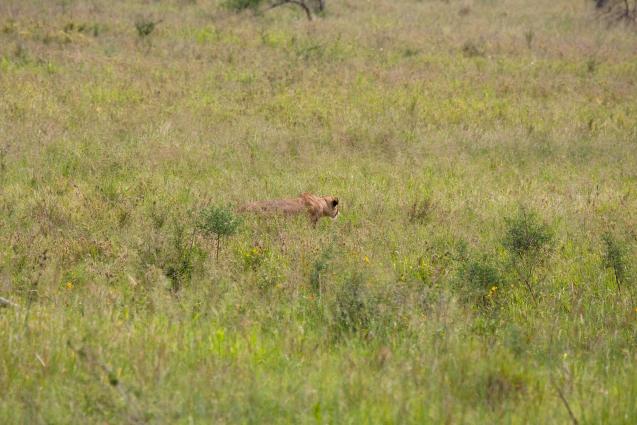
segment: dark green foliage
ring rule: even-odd
[[[604,244],[603,263],[605,267],[612,270],[619,289],[624,282],[625,282],[627,265],[625,257],[627,253],[627,249],[624,243],[616,238],[612,233],[606,232],[602,238]]]
[[[552,246],[554,237],[553,233],[549,226],[542,221],[533,211],[530,211],[524,207],[520,207],[514,216],[505,220],[507,225],[503,241],[503,245],[509,253],[512,261],[512,267],[535,301],[537,301],[537,297],[533,288],[533,284],[537,268],[545,261]]]
[[[135,27],[140,38],[144,38],[148,36],[153,32],[155,28],[162,20],[156,21],[147,18],[139,17],[135,23]]]
[[[237,230],[242,221],[229,209],[224,207],[210,206],[201,211],[199,220],[197,227],[204,235],[208,236],[225,237],[233,235]]]
[[[499,271],[488,259],[486,256],[479,259],[470,260],[461,270],[461,275],[465,283],[470,290],[484,292],[489,290],[492,286],[497,284],[500,280]]]
[[[193,273],[195,259],[193,253],[194,235],[188,235],[184,226],[176,221],[171,241],[172,249],[167,254],[162,265],[165,275],[171,280],[171,290],[175,292],[179,291],[185,283],[190,281]]]
[[[464,300],[479,307],[483,307],[493,305],[497,295],[501,280],[501,274],[499,268],[486,254],[478,258],[465,259],[460,267],[458,275],[458,281],[460,293]]]
[[[505,219],[507,227],[503,243],[504,246],[512,256],[523,258],[522,257],[534,256],[549,248],[553,241],[553,233],[549,227],[538,218],[537,214],[521,206],[514,217]]]

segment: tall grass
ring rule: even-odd
[[[637,416],[635,269],[637,137],[635,34],[623,27],[609,28],[595,21],[593,7],[585,2],[421,2],[417,1],[329,2],[324,17],[308,23],[293,7],[262,14],[236,13],[220,1],[108,2],[11,0],[0,5],[0,295],[0,307],[0,423],[571,423],[635,423]],[[306,219],[244,217],[242,225],[217,248],[217,226],[201,234],[202,205],[235,206],[255,199],[293,196],[304,191],[340,197],[340,219],[308,226]],[[140,15],[161,23],[143,37],[134,24]]]

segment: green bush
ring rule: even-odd
[[[479,307],[484,307],[493,306],[501,289],[502,275],[499,267],[489,255],[482,255],[476,258],[470,257],[462,259],[456,276],[456,283],[460,297],[464,301]]]
[[[463,269],[462,273],[465,281],[470,288],[481,292],[489,290],[492,286],[497,284],[500,279],[498,270],[494,265],[490,263],[486,256],[485,258],[471,260]]]
[[[321,294],[322,280],[322,275],[327,269],[328,263],[332,256],[332,247],[331,245],[324,249],[321,253],[318,258],[314,262],[310,274],[310,286],[313,291],[317,294]]]
[[[603,262],[604,266],[612,270],[619,290],[625,281],[627,268],[626,260],[627,248],[623,242],[619,240],[610,232],[606,232],[602,237],[604,245]]]
[[[554,235],[549,226],[540,219],[536,213],[524,207],[520,207],[514,216],[506,219],[506,226],[505,235],[502,242],[504,247],[509,253],[514,270],[533,298],[537,302],[537,297],[533,288],[533,282],[538,268],[547,258],[554,241]]]
[[[155,253],[152,257],[158,257],[156,261],[169,279],[171,284],[170,288],[172,292],[177,292],[182,288],[184,284],[190,281],[196,264],[205,257],[205,252],[203,252],[194,244],[194,234],[187,231],[186,226],[176,221],[172,230],[170,239],[163,249],[155,246]]]
[[[433,214],[434,206],[432,199],[428,196],[425,196],[424,198],[414,201],[411,205],[408,211],[408,218],[410,223],[421,224],[426,224],[430,222]]]
[[[540,220],[535,212],[529,210],[521,206],[513,217],[505,219],[507,226],[503,245],[513,256],[521,258],[525,257],[538,255],[550,247],[553,241],[553,234],[549,226],[544,223]]]
[[[368,327],[370,319],[367,306],[364,285],[364,276],[359,272],[353,272],[345,281],[341,286],[336,297],[334,315],[334,323],[337,334],[342,334],[353,333],[364,330]]]
[[[135,22],[135,26],[137,33],[140,38],[144,38],[150,35],[161,21],[162,20],[156,21],[152,20],[148,18],[140,17]]]
[[[201,211],[198,223],[197,224],[197,228],[205,237],[214,237],[216,240],[216,258],[218,258],[221,239],[233,235],[237,230],[241,224],[240,218],[235,215],[232,210],[225,207],[209,206]]]

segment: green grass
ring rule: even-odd
[[[107,2],[12,0],[0,7],[0,293],[20,307],[0,307],[0,423],[571,423],[561,392],[580,424],[628,424],[637,422],[637,288],[637,84],[636,33],[594,21],[592,4],[565,1],[447,2],[396,0],[327,2],[326,14],[309,23],[297,7],[235,13],[218,1]],[[341,215],[337,221],[322,220],[315,230],[304,218],[267,220],[246,216],[237,233],[224,239],[217,260],[215,240],[195,231],[207,206],[227,207],[258,199],[294,196],[305,191],[340,197]],[[141,19],[161,23],[142,38],[134,25]],[[530,213],[529,232],[521,228],[520,210]],[[537,242],[519,241],[536,231]],[[517,254],[514,246],[533,247]]]

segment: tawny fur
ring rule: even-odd
[[[338,198],[330,196],[317,196],[306,192],[301,194],[297,198],[274,200],[259,201],[247,204],[238,209],[239,212],[252,212],[264,214],[276,214],[293,215],[307,213],[314,227],[321,217],[329,217],[334,219],[339,215]]]

